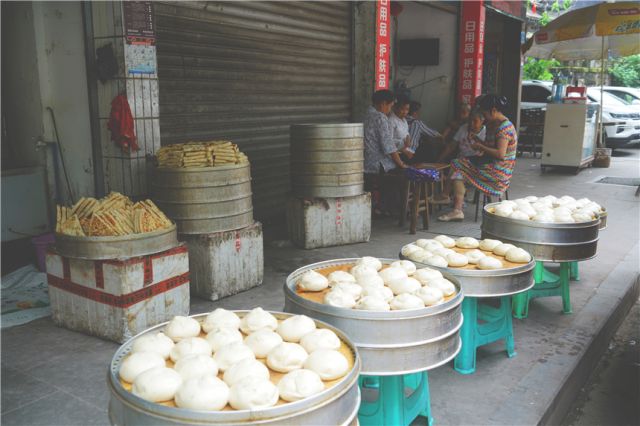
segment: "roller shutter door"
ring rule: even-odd
[[[289,175],[289,125],[297,123],[349,122],[351,106],[352,65],[351,4],[347,2],[164,2],[155,4],[157,32],[157,50],[160,96],[160,124],[162,144],[217,138],[230,138],[248,155],[252,163],[254,206],[256,217],[264,219],[282,215],[287,194],[290,190]]]

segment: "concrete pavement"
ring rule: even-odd
[[[429,372],[433,414],[438,424],[516,424],[559,423],[633,302],[638,298],[638,274],[640,222],[640,201],[634,195],[635,187],[592,183],[600,176],[640,177],[640,159],[637,150],[630,150],[628,155],[613,158],[610,169],[586,169],[576,176],[556,171],[539,174],[539,160],[527,158],[519,159],[510,191],[511,198],[533,195],[571,195],[577,198],[586,196],[606,206],[609,212],[609,228],[601,234],[596,258],[580,264],[581,281],[572,284],[573,315],[562,315],[560,298],[537,299],[532,303],[528,320],[514,320],[517,357],[507,359],[502,342],[495,343],[479,349],[477,371],[474,375],[461,376],[448,365]],[[31,424],[107,424],[108,392],[105,381],[107,365],[118,345],[59,328],[47,318],[2,332],[2,423],[6,425]],[[480,236],[480,223],[473,223],[473,206],[468,206],[467,219],[464,223],[433,223],[429,232],[421,231],[415,236],[408,235],[407,230],[398,228],[394,219],[375,220],[370,243],[303,251],[279,239],[265,241],[265,283],[258,288],[215,302],[192,299],[192,313],[204,312],[220,306],[230,309],[247,309],[257,306],[281,311],[284,303],[282,288],[286,275],[299,266],[331,258],[364,256],[396,257],[401,246],[417,238],[438,234]]]

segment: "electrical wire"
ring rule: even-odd
[[[72,191],[64,159],[64,156],[58,132],[54,111],[51,107],[45,108],[48,110],[51,116],[52,121],[56,138],[56,144],[58,145],[58,149],[65,179],[67,187],[67,190],[73,204],[75,204],[75,198]]]

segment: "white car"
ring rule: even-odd
[[[606,146],[614,149],[623,147],[633,142],[640,141],[640,112],[637,105],[630,105],[625,101],[605,91],[603,95],[603,127],[605,131],[605,137]],[[536,108],[546,110],[546,105],[552,96],[552,82],[532,80],[522,82],[521,109]],[[587,89],[588,103],[600,103],[600,89],[592,87]]]
[[[603,126],[606,137],[606,145],[611,148],[620,148],[635,142],[640,142],[640,107],[630,104],[606,91],[603,91],[602,95],[603,103]],[[594,102],[600,102],[600,97],[601,93],[599,88],[592,87],[587,89],[587,97]]]
[[[609,93],[622,99],[628,103],[632,105],[636,105],[640,109],[640,89],[638,88],[627,87],[613,86],[604,86],[603,90]]]

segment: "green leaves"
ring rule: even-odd
[[[617,59],[612,61],[612,65],[609,69],[609,73],[612,79],[612,85],[615,85],[631,87],[640,87],[640,54]]]
[[[523,80],[552,80],[553,76],[549,70],[550,68],[559,66],[561,63],[554,59],[548,60],[543,59],[527,58],[523,67]]]

